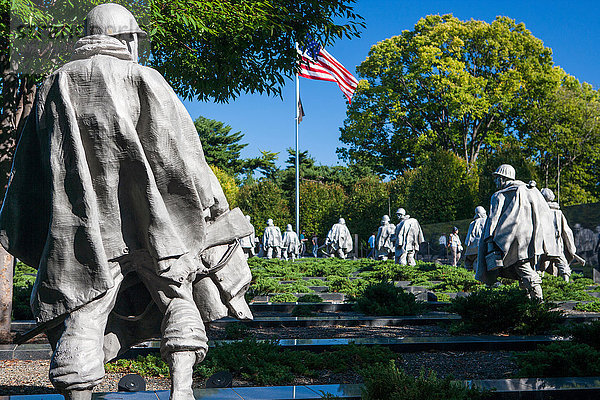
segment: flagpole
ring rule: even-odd
[[[300,213],[299,200],[300,196],[299,195],[299,149],[299,120],[300,116],[299,103],[299,80],[297,72],[295,76],[296,83],[295,110],[296,115],[295,122],[295,139],[296,147],[295,170],[296,192],[295,191],[296,203],[295,201],[296,232],[298,234],[300,233],[299,226],[299,217]]]

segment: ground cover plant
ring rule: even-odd
[[[569,282],[565,282],[561,277],[556,277],[551,275],[545,274],[542,280],[542,288],[545,301],[557,302],[571,300],[574,301],[592,301],[597,299],[589,294],[587,290],[592,290],[597,286],[592,279],[586,278],[581,274],[573,273]]]
[[[319,353],[301,350],[286,350],[277,345],[275,341],[258,341],[252,338],[248,338],[237,342],[222,344],[210,349],[204,361],[195,367],[195,378],[204,380],[216,372],[226,370],[233,374],[235,379],[244,379],[258,385],[283,385],[292,383],[297,376],[310,377],[317,376],[319,371],[329,371],[335,373],[344,373],[348,371],[358,372],[361,368],[378,363],[386,363],[397,358],[396,354],[384,347],[352,345],[342,346],[338,349]],[[146,376],[168,376],[169,372],[166,364],[158,356],[150,355],[145,357],[141,356],[134,360],[121,359],[107,364],[106,368],[107,372],[131,372]]]
[[[413,377],[397,367],[393,360],[386,363],[381,363],[369,366],[360,372],[364,380],[364,387],[361,398],[365,400],[419,400],[423,399],[434,400],[472,400],[489,398],[489,392],[483,392],[477,389],[468,388],[462,383],[454,382],[449,378],[439,379],[434,372],[426,372],[422,370],[419,376]]]
[[[34,319],[30,305],[30,301],[31,291],[34,284],[37,271],[33,268],[26,265],[21,262],[18,262],[15,267],[13,279],[13,293],[12,316],[13,320],[30,320]]]
[[[462,320],[452,324],[451,331],[456,333],[460,332],[489,333],[534,334],[546,333],[556,328],[563,318],[562,311],[552,310],[554,306],[549,302],[544,303],[528,298],[523,290],[514,285],[491,289],[485,289],[479,290],[466,297],[460,297],[453,299],[449,310],[460,315]]]
[[[390,316],[403,315],[416,315],[424,310],[424,305],[416,301],[415,296],[411,293],[407,293],[402,288],[396,287],[393,283],[382,282],[366,286],[363,292],[356,300],[355,309],[367,315],[386,315]]]

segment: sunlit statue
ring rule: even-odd
[[[551,189],[547,188],[543,188],[541,192],[548,204],[553,216],[553,225],[554,225],[556,245],[560,253],[558,257],[552,257],[542,256],[540,260],[542,266],[540,269],[556,276],[560,276],[568,283],[571,273],[571,269],[569,264],[576,256],[576,248],[573,233],[568,225],[567,221],[558,204],[555,200],[555,196]]]
[[[252,234],[244,237],[240,240],[240,244],[246,256],[246,258],[250,258],[256,255],[255,251],[256,239],[254,226],[252,226]],[[250,224],[251,219],[250,215],[245,216]]]
[[[390,219],[388,215],[384,215],[381,220],[381,224],[378,229],[375,242],[376,246],[377,254],[377,258],[380,260],[387,260],[390,253],[395,251],[395,245],[393,239],[395,231],[395,225],[390,223]]]
[[[466,269],[471,270],[477,265],[478,253],[478,247],[487,216],[486,210],[481,206],[477,206],[475,209],[475,215],[473,221],[470,223],[465,241],[465,265]]]
[[[416,265],[415,255],[419,250],[420,244],[424,242],[424,236],[420,225],[416,219],[409,216],[403,208],[399,208],[396,213],[396,215],[399,221],[395,228],[394,235],[392,239],[395,243],[395,263],[402,265]]]
[[[273,258],[273,254],[276,258],[280,258],[280,249],[282,246],[282,237],[281,232],[279,227],[275,226],[272,219],[268,219],[267,224],[263,236],[263,248],[267,258],[269,259]]]
[[[285,261],[291,258],[293,262],[298,256],[300,251],[300,242],[297,234],[293,230],[291,224],[287,224],[286,230],[283,234],[281,251]]]
[[[160,353],[171,369],[171,400],[193,400],[192,383],[193,365],[203,360],[208,349],[204,323],[230,315],[239,318],[253,317],[243,297],[252,276],[237,240],[252,233],[250,225],[239,209],[231,210],[216,177],[207,165],[194,123],[171,87],[157,71],[138,64],[138,40],[146,36],[130,12],[118,4],[104,4],[91,9],[85,20],[85,36],[77,42],[72,60],[51,74],[39,88],[33,110],[24,127],[14,159],[14,167],[0,217],[0,242],[10,253],[38,270],[31,300],[34,315],[39,325],[33,332],[45,331],[54,351],[50,363],[49,380],[68,399],[91,400],[92,390],[104,378],[104,364],[143,340],[160,337]]]
[[[499,190],[492,195],[489,216],[485,223],[483,233],[480,240],[476,278],[488,284],[493,284],[499,276],[519,280],[520,285],[527,293],[530,298],[542,300],[541,276],[534,270],[537,257],[542,256],[559,257],[560,253],[556,244],[553,217],[546,201],[533,182],[527,184],[515,179],[515,169],[507,164],[502,164],[494,173],[494,180]]]
[[[340,218],[338,222],[332,226],[326,237],[326,243],[329,255],[333,257],[337,255],[340,259],[345,259],[349,253],[353,250],[353,244],[350,232],[345,222],[344,218]]]
[[[591,265],[593,265],[594,261],[593,259],[594,257],[595,249],[597,245],[598,237],[591,229],[585,228],[580,224],[578,223],[573,226],[574,239],[577,251],[577,254],[581,256],[585,261]]]

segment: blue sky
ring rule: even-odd
[[[407,30],[411,30],[419,19],[427,15],[452,13],[461,20],[475,19],[490,22],[498,15],[504,15],[524,23],[531,32],[553,50],[554,62],[570,74],[593,85],[596,89],[600,88],[600,0],[570,1],[492,1],[374,0],[357,0],[355,10],[365,18],[366,26],[360,38],[341,40],[326,49],[352,72],[366,57],[372,45]],[[221,121],[231,126],[233,131],[241,131],[245,135],[243,141],[249,145],[242,152],[242,157],[257,157],[262,149],[280,153],[278,165],[282,166],[287,158],[286,148],[295,146],[294,101],[295,84],[291,79],[283,90],[283,98],[258,95],[244,95],[225,104],[191,101],[183,102],[194,120],[200,115]],[[343,95],[335,83],[300,78],[301,97],[306,115],[300,126],[299,145],[301,151],[308,150],[318,164],[329,165],[344,164],[337,157],[335,149],[343,145],[339,140],[339,130],[346,116],[346,106]]]

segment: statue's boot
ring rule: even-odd
[[[65,398],[65,400],[91,400],[92,396],[92,390],[67,390],[62,393]]]
[[[197,356],[193,351],[177,351],[169,354],[169,363],[171,374],[171,393],[170,400],[194,400],[192,385],[193,368],[196,363]]]
[[[563,274],[562,276],[565,282],[568,283],[570,278],[569,279],[569,275],[567,274]]]

